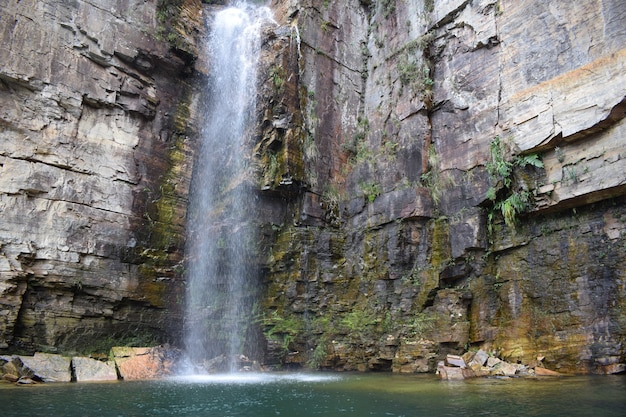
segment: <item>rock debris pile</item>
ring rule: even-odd
[[[437,373],[443,380],[461,380],[470,378],[495,376],[506,377],[556,376],[563,375],[557,372],[547,369],[541,366],[541,358],[540,356],[534,364],[516,364],[505,361],[493,356],[482,350],[474,352],[467,352],[461,356],[448,354],[445,360],[438,363],[437,368]]]

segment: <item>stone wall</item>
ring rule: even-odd
[[[165,342],[176,338],[181,319],[179,312],[184,292],[178,266],[182,260],[183,230],[195,127],[197,94],[192,67],[197,54],[194,37],[203,30],[200,1],[20,1],[4,0],[0,2],[0,122],[0,303],[0,350],[30,352],[37,350],[67,352],[107,351],[112,344]]]
[[[263,329],[268,340],[270,362],[318,367],[422,372],[434,370],[437,359],[478,346],[509,360],[528,363],[542,357],[548,367],[567,372],[616,372],[624,367],[626,240],[624,196],[624,103],[626,88],[624,72],[626,37],[622,22],[626,7],[619,1],[597,1],[563,5],[538,1],[351,1],[346,2],[274,1],[279,21],[297,35],[298,71],[284,78],[299,77],[302,120],[297,138],[305,168],[301,191],[283,217],[271,219],[274,243],[266,263]]]

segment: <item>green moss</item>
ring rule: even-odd
[[[185,33],[192,33],[194,25],[199,24],[190,18],[188,11],[185,7],[186,0],[157,0],[156,11],[157,25],[155,37],[158,40],[167,42],[174,53],[184,60],[188,64],[193,64],[197,57],[197,52],[194,47],[186,37]]]
[[[262,164],[264,168],[263,181],[264,186],[273,189],[275,189],[280,186],[283,180],[283,176],[288,172],[286,158],[284,150],[281,149],[280,151],[276,152],[268,150],[262,157]]]
[[[449,224],[444,216],[433,221],[433,226],[430,263],[434,266],[439,267],[447,265],[451,257],[450,248]]]
[[[167,161],[167,169],[160,178],[160,183],[147,191],[149,195],[149,200],[144,214],[146,231],[149,238],[145,243],[145,247],[137,247],[140,263],[138,272],[142,278],[139,284],[139,290],[150,304],[159,307],[165,307],[165,300],[167,296],[167,284],[163,281],[157,281],[157,276],[181,274],[180,270],[174,269],[174,265],[180,259],[173,259],[172,254],[182,247],[184,209],[177,185],[184,174],[186,160],[185,147],[185,137],[188,132],[189,106],[191,99],[191,94],[187,92],[179,103],[173,118],[173,132],[170,146],[166,155]]]
[[[288,351],[291,344],[295,342],[297,338],[301,337],[305,327],[303,319],[299,316],[297,317],[293,314],[289,315],[285,314],[281,314],[275,311],[270,314],[262,317],[261,322],[264,334],[267,339],[280,341],[284,351]]]
[[[423,337],[427,333],[433,330],[435,326],[436,317],[428,314],[424,312],[419,312],[409,318],[409,320],[402,325],[402,332],[404,337],[411,339]]]

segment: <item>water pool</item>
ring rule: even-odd
[[[248,416],[259,417],[280,416],[297,417],[320,416],[549,416],[600,416],[605,417],[626,415],[626,376],[588,377],[574,377],[550,379],[479,379],[454,382],[442,381],[433,376],[412,376],[385,374],[323,374],[251,374],[184,377],[157,381],[98,383],[46,384],[18,387],[7,384],[0,385],[0,415],[4,417],[19,416],[71,417],[78,416],[198,416]]]

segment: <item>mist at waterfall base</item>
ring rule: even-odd
[[[273,374],[259,374],[247,377],[244,373],[212,377],[208,375],[157,381],[102,383],[41,384],[36,386],[20,387],[10,384],[0,384],[0,401],[3,417],[43,416],[54,417],[80,417],[84,416],[115,417],[171,416],[216,417],[248,416],[252,417],[373,416],[438,417],[451,416],[471,416],[586,417],[591,416],[614,417],[623,416],[626,409],[626,375],[535,379],[480,379],[460,381],[442,381],[432,375],[354,374],[277,375]]]
[[[210,78],[206,90],[206,117],[202,132],[202,140],[195,163],[190,194],[186,251],[187,255],[187,290],[185,328],[185,350],[192,372],[206,372],[208,367],[231,372],[239,369],[241,355],[256,356],[256,341],[250,326],[253,307],[258,289],[253,257],[255,252],[256,236],[254,223],[255,197],[252,181],[247,178],[246,171],[254,120],[256,73],[260,44],[260,26],[272,22],[269,8],[255,6],[242,2],[218,12],[210,25],[211,33],[206,45],[210,63]]]

